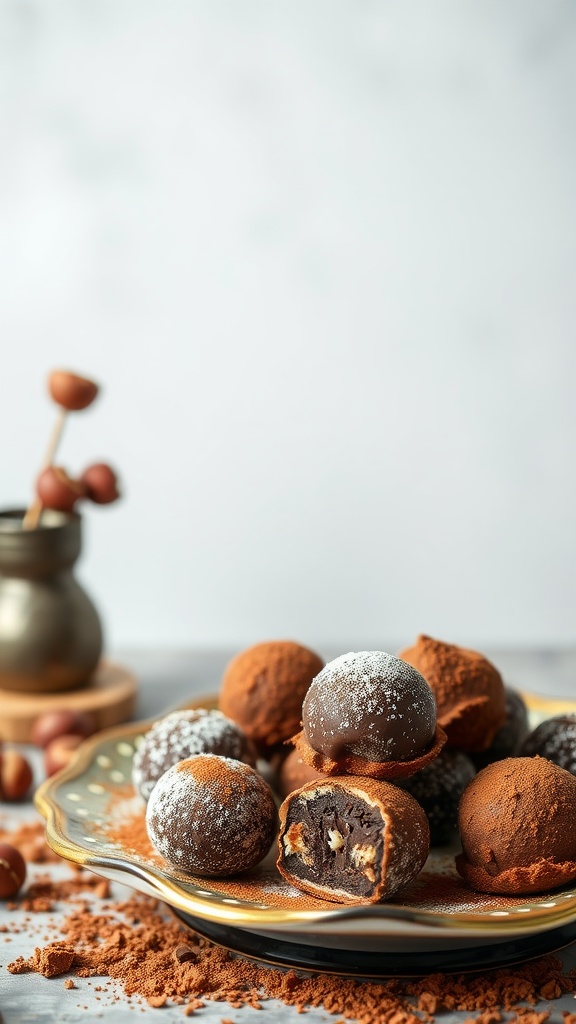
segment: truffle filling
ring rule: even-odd
[[[358,797],[351,798],[348,794],[334,790],[324,791],[305,800],[301,795],[292,801],[288,810],[285,830],[282,840],[282,859],[284,867],[296,878],[318,884],[325,890],[340,890],[355,896],[370,896],[380,882],[384,848],[384,834],[385,824],[378,809]]]

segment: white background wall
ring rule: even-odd
[[[105,613],[111,646],[240,644],[282,635],[334,648],[410,641],[419,630],[473,645],[574,643],[576,622],[575,435],[576,212],[575,195],[576,5],[560,0],[391,0],[204,0],[1,0],[0,383],[0,504],[25,502],[53,419],[43,382],[50,367],[65,366],[98,378],[105,386],[98,404],[69,423],[60,458],[72,473],[94,459],[109,458],[122,471],[124,504],[86,512],[87,551],[79,574]]]

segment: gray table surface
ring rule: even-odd
[[[165,1007],[158,1011],[137,1000],[127,1001],[119,984],[108,983],[109,991],[115,993],[116,1001],[108,994],[94,992],[99,979],[79,979],[75,990],[64,990],[62,978],[48,980],[38,975],[9,975],[5,965],[19,955],[29,956],[35,945],[41,943],[38,933],[30,934],[20,911],[7,911],[0,902],[0,925],[8,924],[11,932],[1,937],[7,940],[0,948],[0,1012],[5,1024],[90,1021],[106,1018],[119,1023],[144,1017],[167,1023],[185,1020],[181,1007]],[[153,718],[186,700],[217,691],[223,668],[233,651],[121,651],[113,655],[134,670],[140,682],[137,718]],[[551,696],[576,698],[576,651],[494,651],[487,652],[500,669],[507,682],[520,688]],[[225,1018],[239,1023],[258,1013],[260,1022],[268,1020],[286,1024],[302,1019],[295,1009],[272,1001],[263,1003],[263,1010],[235,1009],[224,1003],[208,1003],[198,1014],[198,1020],[218,1023]],[[16,826],[21,821],[34,819],[35,813],[30,804],[2,806],[4,824]],[[562,1024],[562,1010],[576,1011],[576,1001],[572,995],[551,1003],[541,1003],[537,1009],[551,1011],[551,1022]],[[310,1024],[333,1021],[334,1017],[321,1010],[308,1011],[305,1020]],[[576,947],[576,942],[562,954],[566,967],[576,967]],[[469,1014],[444,1014],[442,1021],[451,1024],[464,1021]],[[113,896],[123,899],[129,891],[123,886],[113,885]],[[28,748],[35,763],[38,782],[42,777],[36,752]],[[66,875],[66,866],[55,865],[49,870]],[[47,868],[42,865],[29,870],[30,878]],[[321,652],[327,659],[342,651],[325,650]],[[52,923],[58,923],[59,914],[47,915]],[[16,933],[12,930],[20,925],[22,929]]]

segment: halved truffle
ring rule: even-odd
[[[465,789],[459,806],[459,824],[463,853],[456,858],[457,870],[471,887],[484,892],[513,894],[545,891],[576,879],[576,777],[542,757],[515,757],[492,763],[482,770]]]
[[[327,664],[311,683],[302,708],[303,731],[293,739],[296,749],[304,762],[314,769],[328,775],[353,774],[392,779],[413,774],[437,756],[445,741],[445,735],[436,722],[436,704],[431,688],[420,673],[404,662],[385,652],[372,651],[345,654]]]
[[[373,779],[350,776],[309,783],[287,797],[280,809],[279,857],[276,865],[284,877],[300,890],[328,900],[344,903],[374,903],[388,898],[413,879],[422,868],[429,850],[429,827],[424,811],[409,794],[388,783]]]
[[[506,717],[504,686],[499,672],[484,656],[476,652],[421,635],[414,646],[401,651],[399,657],[413,666],[426,678],[436,698],[438,722],[448,736],[448,745],[470,752],[482,751],[488,748]]]

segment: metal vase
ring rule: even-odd
[[[98,664],[103,644],[102,627],[96,608],[72,575],[72,569],[81,551],[81,518],[76,514],[44,510],[38,529],[22,530],[24,510],[0,511],[0,689],[32,693],[60,692],[85,685]]]

